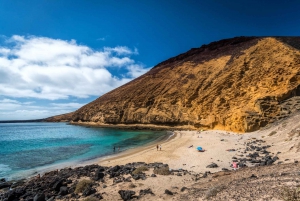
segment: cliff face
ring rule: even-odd
[[[159,64],[147,73],[136,79],[104,95],[74,112],[72,118],[73,122],[95,122],[109,124],[153,124],[174,126],[189,125],[195,128],[223,129],[244,132],[256,130],[279,119],[286,117],[300,108],[300,67],[300,37],[239,37],[219,41],[193,49]]]

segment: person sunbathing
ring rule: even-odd
[[[191,145],[187,148],[192,148],[194,146],[192,145]]]

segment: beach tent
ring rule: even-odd
[[[202,149],[202,147],[198,146],[197,149],[199,151],[203,150]]]

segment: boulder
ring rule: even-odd
[[[135,192],[130,190],[119,190],[118,192],[120,195],[122,199],[122,200],[126,201],[132,199],[133,197],[134,194],[135,196]]]
[[[61,186],[60,189],[59,195],[63,196],[68,194],[68,187],[66,186]]]
[[[42,194],[36,194],[33,200],[34,201],[45,201],[45,194],[41,193]]]

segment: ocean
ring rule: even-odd
[[[125,130],[110,128],[101,128],[78,126],[65,123],[39,123],[4,123],[0,124],[0,178],[5,178],[9,180],[26,178],[37,173],[62,167],[85,163],[96,158],[112,155],[133,148],[144,145],[163,138],[170,134],[165,131]],[[114,145],[117,148],[115,153],[113,149]],[[120,146],[120,152],[117,151]]]

